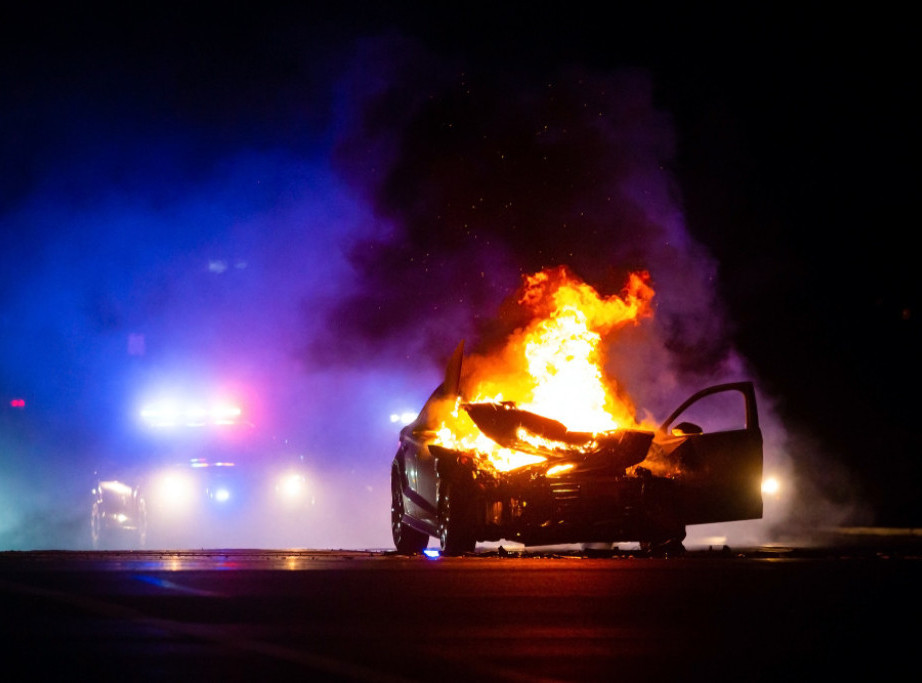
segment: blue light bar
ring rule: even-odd
[[[432,559],[438,559],[440,556],[440,551],[437,549],[426,549],[422,552],[427,558]]]

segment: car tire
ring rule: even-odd
[[[398,553],[410,555],[421,553],[428,546],[429,536],[409,526],[402,521],[405,511],[400,473],[396,465],[392,468],[391,479],[392,498],[391,519],[392,534],[395,547]]]
[[[469,501],[464,500],[463,496],[459,496],[457,488],[450,482],[444,482],[440,490],[438,525],[440,545],[442,554],[450,556],[473,552],[476,543],[471,526]]]

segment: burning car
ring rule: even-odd
[[[633,277],[622,296],[603,297],[562,268],[527,277],[518,302],[531,313],[531,321],[518,327],[496,359],[474,358],[474,369],[462,380],[463,341],[449,359],[444,379],[413,422],[402,429],[391,467],[391,522],[394,545],[401,554],[425,550],[431,537],[437,537],[444,555],[471,552],[477,542],[505,540],[531,546],[636,542],[649,549],[680,550],[688,525],[762,518],[763,449],[754,386],[748,381],[716,385],[694,394],[659,425],[636,421],[632,404],[602,376],[602,335],[644,316],[652,291],[642,276]]]
[[[391,470],[393,542],[400,553],[415,553],[427,548],[430,536],[438,537],[442,553],[453,555],[472,551],[478,541],[510,540],[529,546],[587,543],[639,542],[644,548],[667,550],[680,548],[688,525],[761,518],[762,444],[754,388],[750,381],[712,386],[690,397],[655,430],[619,429],[598,433],[569,431],[563,423],[519,408],[513,402],[463,402],[458,391],[461,354],[455,352],[445,381],[428,400],[416,421],[402,428]],[[484,436],[496,444],[502,460],[492,462],[476,451],[439,445],[438,430],[446,410],[464,411]],[[707,403],[736,396],[739,411],[737,428],[709,433],[682,416]]]

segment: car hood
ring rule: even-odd
[[[503,447],[547,456],[581,461],[591,465],[598,464],[624,469],[644,460],[654,436],[652,431],[621,429],[598,433],[578,432],[569,431],[563,423],[519,408],[512,402],[480,402],[461,404],[482,433]]]

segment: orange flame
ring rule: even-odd
[[[528,316],[528,322],[513,332],[499,352],[485,356],[471,356],[465,360],[465,396],[470,401],[514,401],[519,408],[563,422],[570,431],[597,432],[637,426],[633,403],[604,372],[605,352],[602,342],[623,326],[652,315],[651,303],[653,292],[647,272],[633,273],[621,294],[604,297],[562,266],[525,276],[517,303]],[[485,454],[498,469],[505,469],[510,454],[482,435],[467,415],[456,409],[440,431],[440,442],[444,445]]]

